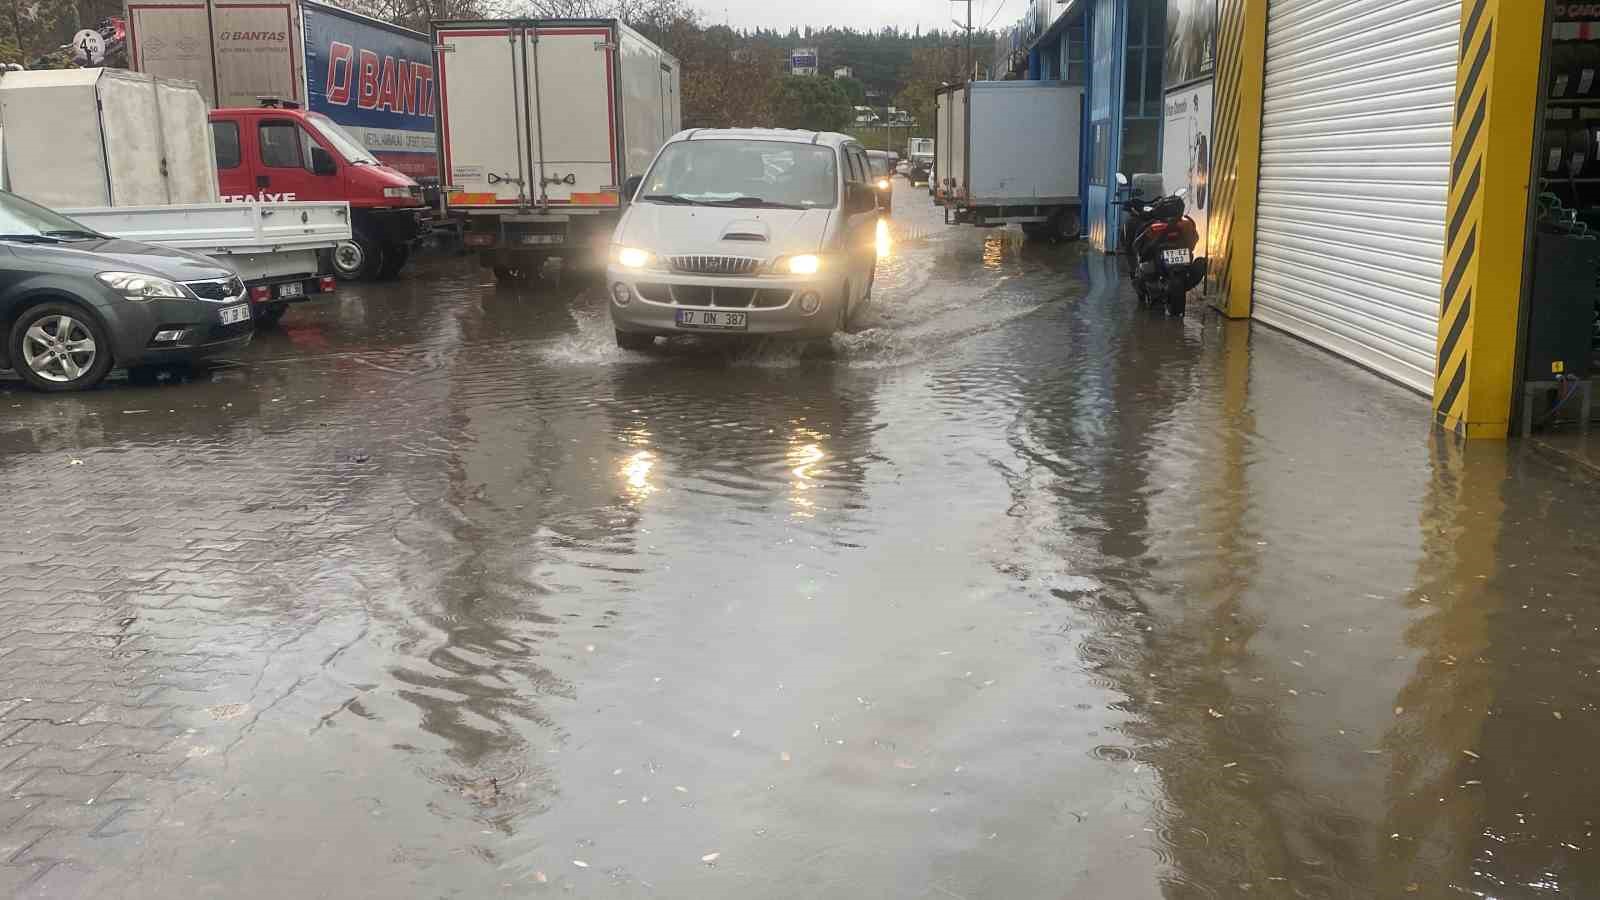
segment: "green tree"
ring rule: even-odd
[[[865,86],[858,80],[854,78],[839,78],[834,80],[844,92],[853,106],[864,105],[868,104]]]
[[[774,123],[779,127],[821,131],[838,131],[852,122],[853,111],[849,96],[834,79],[818,77],[790,76],[779,79],[774,89],[771,106]]]

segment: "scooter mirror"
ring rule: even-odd
[[[1126,175],[1120,172],[1117,172],[1115,177],[1118,185],[1124,187],[1129,185],[1129,180]]]
[[[1189,193],[1189,189],[1186,187],[1177,190],[1174,194],[1175,197],[1182,199],[1187,197]]]

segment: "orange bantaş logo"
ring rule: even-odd
[[[284,41],[287,36],[285,32],[243,31],[226,31],[219,34],[219,39],[226,41]]]

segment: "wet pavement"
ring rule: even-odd
[[[1537,897],[1598,895],[1599,493],[1589,474],[1518,446],[1460,445],[1431,433],[1423,400],[1279,334],[1192,315],[1182,322],[1138,310],[1108,263],[1078,247],[1023,247],[1004,233],[942,227],[918,191],[900,189],[895,234],[864,329],[818,348],[680,343],[637,355],[613,347],[601,291],[580,279],[519,292],[494,287],[464,258],[432,258],[403,283],[347,288],[335,304],[298,309],[233,362],[195,380],[48,397],[0,384],[0,491],[10,512],[0,552],[0,896],[191,897]]]

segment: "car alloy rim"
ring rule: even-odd
[[[32,324],[24,334],[22,345],[23,360],[30,370],[40,377],[53,382],[64,383],[76,380],[93,367],[97,354],[97,347],[92,333],[85,324],[70,316],[58,314],[41,318]]]
[[[360,269],[364,261],[364,253],[359,244],[352,241],[346,241],[338,244],[334,252],[335,263],[344,272],[354,272]]]

